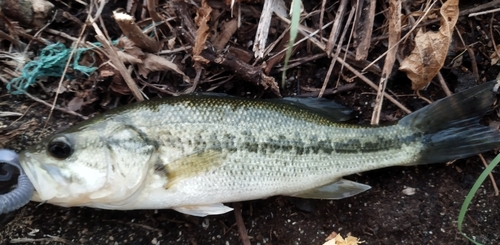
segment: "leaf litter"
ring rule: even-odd
[[[401,62],[400,70],[406,72],[408,77],[412,82],[412,90],[423,90],[437,74],[443,66],[448,53],[448,49],[450,45],[454,28],[458,19],[459,13],[458,0],[447,0],[440,9],[441,21],[441,26],[437,32],[431,31],[424,32],[422,27],[419,29],[415,38],[415,46],[410,55]]]

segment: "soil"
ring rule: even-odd
[[[252,244],[322,244],[332,232],[354,236],[368,244],[449,244],[457,245],[470,243],[457,229],[458,214],[465,197],[485,167],[476,156],[449,163],[380,169],[349,176],[344,178],[372,186],[371,190],[353,197],[336,201],[303,199],[279,196],[266,199],[241,202],[242,216]],[[202,218],[185,215],[169,210],[117,211],[75,207],[69,208],[31,202],[20,210],[0,216],[0,244],[13,243],[38,244],[241,244],[234,213]],[[24,116],[0,117],[0,147],[20,151],[58,130],[83,119],[54,110],[49,119],[50,108],[21,95],[10,95],[3,86],[0,90],[0,111],[17,112]],[[500,198],[495,196],[491,181],[487,179],[478,191],[467,213],[463,228],[464,232],[484,244],[500,244],[500,208]],[[457,29],[461,30],[467,43],[484,42],[473,47],[479,70],[479,81],[493,80],[500,70],[497,66],[489,64],[488,60],[493,48],[481,34],[474,31],[477,26],[485,30],[490,21],[489,17],[460,18]],[[357,117],[350,123],[369,124],[376,93],[361,81],[355,80],[354,86],[346,91],[327,97],[357,110]],[[327,58],[313,61],[292,70],[296,80],[287,83],[282,95],[302,94],[301,87],[320,87],[330,62]],[[387,88],[398,95],[398,100],[413,111],[427,104],[412,93],[409,81],[399,72],[394,74]],[[465,54],[462,66],[443,70],[444,77],[453,91],[470,86],[472,60]],[[100,98],[93,103],[84,106],[78,113],[91,115],[108,110],[110,103],[100,103],[111,100],[120,105],[131,99],[130,95],[121,96],[107,92],[99,94]],[[234,79],[230,84],[215,90],[234,95],[261,95],[272,98],[259,88]],[[382,123],[389,123],[404,116],[403,112],[391,103],[386,102],[383,111]],[[444,97],[442,89],[434,82],[422,95],[433,100]],[[53,94],[34,87],[28,91],[39,98],[51,101]],[[373,57],[385,50],[383,45],[374,44]],[[0,183],[0,191],[6,192],[13,183]],[[61,101],[67,102],[72,98],[71,94],[61,94]],[[57,79],[47,81],[44,86],[57,86]],[[494,156],[493,151],[484,155],[488,163]],[[495,115],[488,115],[485,121],[498,120]],[[404,193],[409,188],[415,188],[414,194],[409,195]],[[276,71],[275,76],[278,80],[282,75]],[[498,181],[497,170],[492,172]],[[200,91],[209,88],[201,86]]]

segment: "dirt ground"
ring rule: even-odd
[[[371,190],[356,196],[338,201],[310,200],[279,196],[266,199],[242,202],[242,216],[252,244],[322,244],[333,231],[345,236],[349,233],[368,244],[471,244],[457,230],[458,214],[465,197],[484,168],[478,156],[447,163],[406,167],[394,167],[361,173],[344,178],[372,186]],[[0,244],[16,243],[33,244],[241,244],[234,213],[202,218],[184,215],[171,210],[116,211],[87,208],[66,208],[31,202],[20,210],[0,216]],[[20,151],[56,131],[83,119],[55,110],[49,119],[50,108],[23,95],[10,95],[3,84],[0,88],[0,112],[15,112],[19,114],[0,117],[0,147]],[[495,79],[500,68],[491,62],[490,56],[494,51],[490,38],[499,40],[499,25],[493,24],[492,38],[489,34],[490,23],[497,23],[499,18],[490,14],[472,18],[460,17],[457,27],[466,43],[473,50],[474,60],[465,52],[460,66],[442,68],[443,76],[453,93],[478,82]],[[484,244],[500,244],[500,208],[500,197],[495,196],[491,181],[487,179],[473,200],[464,222],[464,232]],[[86,85],[60,95],[58,103],[64,107],[79,92],[94,91],[84,99],[89,102],[76,111],[87,116],[103,112],[110,108],[133,100],[129,90],[121,94],[116,91],[124,88],[123,82],[111,88],[115,80],[80,77],[74,80],[99,81],[96,88]],[[357,78],[351,83],[341,80],[340,87],[347,88],[340,92],[326,97],[355,109],[358,117],[350,123],[369,124],[376,92]],[[303,88],[320,88],[331,60],[324,56],[289,70],[290,78],[281,92],[282,96],[309,94]],[[409,81],[402,72],[394,72],[388,86],[402,104],[414,111],[427,103],[414,95]],[[241,78],[236,77],[213,90],[238,96],[277,97],[271,93]],[[54,94],[52,88],[57,87],[58,77],[42,83],[46,89],[40,89],[39,85],[33,86],[27,91],[45,101],[52,101]],[[406,114],[390,102],[385,102],[382,112],[381,123],[388,123],[402,117]],[[241,43],[254,36],[256,20],[250,18],[240,32],[235,33]],[[435,100],[446,96],[436,81],[421,96]],[[169,74],[163,87],[179,91],[186,88],[179,77]],[[368,60],[375,60],[386,48],[383,42],[373,42]],[[72,25],[57,19],[51,26],[76,35],[78,29],[68,30]],[[313,55],[315,50],[304,44],[295,55],[305,57]],[[216,73],[219,68],[210,65],[202,79]],[[162,91],[145,88],[145,93],[154,96],[165,95]],[[197,91],[207,91],[213,84],[201,82]],[[184,70],[189,77],[194,77],[196,72],[187,64]],[[164,74],[154,72],[147,81],[164,78]],[[0,183],[0,192],[7,192],[12,183]],[[71,14],[81,17],[81,9],[68,8]],[[402,193],[406,188],[416,188],[413,196]],[[485,121],[498,120],[497,114],[487,115]],[[484,154],[488,162],[495,156],[493,151]],[[459,47],[450,51],[450,60],[457,55]],[[270,74],[279,81],[281,73],[274,70]],[[493,176],[500,185],[498,171],[493,171]],[[7,44],[0,42],[2,51],[7,51]],[[473,66],[478,68],[478,78],[474,77]],[[335,87],[335,79],[331,79],[328,88]],[[255,3],[255,9],[260,9],[263,3]],[[310,1],[311,7],[321,2]],[[378,76],[372,74],[370,78],[376,81]],[[56,4],[56,8],[65,9],[65,6]],[[461,8],[469,8],[474,6],[465,4]],[[354,76],[349,72],[344,78]],[[110,26],[110,33],[117,32]],[[231,75],[238,72],[225,71]]]

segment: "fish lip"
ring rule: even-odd
[[[38,176],[36,175],[36,171],[34,171],[34,167],[35,169],[33,162],[29,159],[32,159],[28,156],[25,155],[30,153],[22,152],[23,153],[19,154],[19,162],[24,172],[28,177],[33,184],[36,184],[34,183],[38,182]]]
[[[38,179],[38,176],[35,170],[35,166],[32,160],[33,159],[26,155],[30,153],[25,152],[21,152],[19,155],[19,162],[24,173],[28,178],[32,184],[34,188],[35,189],[34,194],[31,200],[36,201],[42,201],[39,195],[38,191],[40,187]]]
[[[69,184],[67,179],[61,174],[59,168],[55,166],[48,164],[36,161],[35,158],[30,157],[28,153],[24,153],[19,156],[19,160],[22,167],[29,179],[33,182],[38,182],[41,180],[38,178],[50,178],[50,180],[55,182],[59,184]],[[37,175],[37,171],[44,171],[45,174],[40,173],[40,175]]]
[[[35,192],[32,198],[33,201],[44,202],[56,197],[58,191],[57,191],[51,187],[58,188],[55,186],[47,186],[47,183],[58,183],[55,185],[59,186],[59,184],[44,167],[42,167],[47,165],[42,163],[36,160],[36,157],[32,157],[30,153],[26,152],[22,152],[19,157],[20,164],[28,178],[31,182],[35,189]],[[51,191],[46,191],[48,187]]]

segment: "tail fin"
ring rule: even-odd
[[[496,81],[491,81],[445,98],[438,101],[415,112],[400,120],[398,124],[406,127],[410,127],[424,135],[423,142],[424,146],[417,164],[442,162],[462,158],[484,152],[500,146],[500,132],[486,126],[479,124],[480,118],[493,109],[493,106],[496,101],[496,93],[498,89],[498,85]]]

